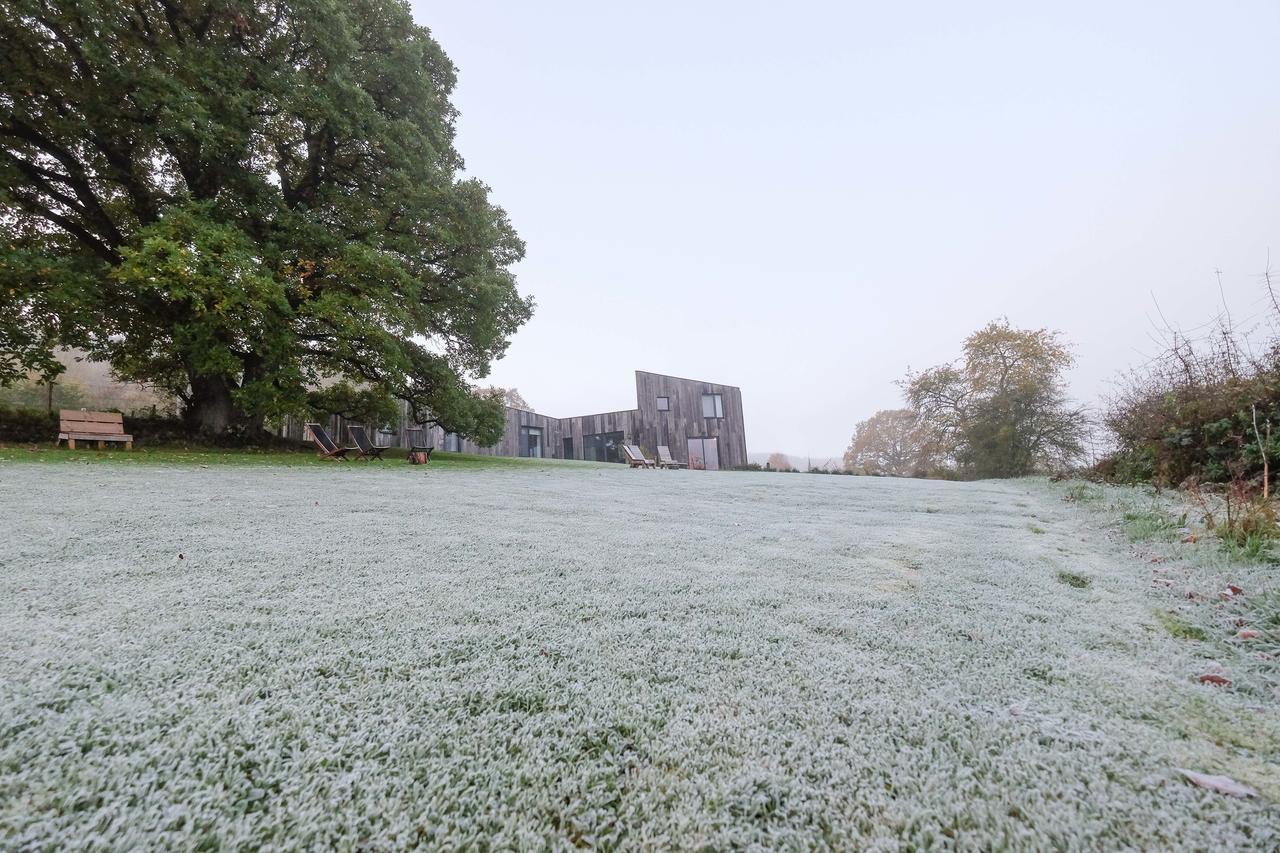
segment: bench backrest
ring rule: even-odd
[[[639,462],[647,461],[638,445],[630,444],[624,444],[622,446],[627,455],[634,461]]]
[[[335,444],[329,436],[326,430],[319,423],[309,423],[305,425],[310,431],[313,437],[313,440],[327,452],[332,452],[337,449]]]
[[[103,435],[123,435],[124,431],[122,414],[117,412],[100,412],[76,410],[60,410],[60,431],[64,433],[79,433]]]
[[[371,449],[372,445],[363,426],[359,425],[348,425],[348,431],[361,451],[367,451]]]
[[[669,447],[665,445],[657,445],[657,452],[659,459],[665,463],[673,462],[675,461],[671,455]]]

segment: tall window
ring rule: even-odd
[[[722,394],[702,394],[702,413],[704,418],[724,418]]]
[[[523,426],[520,428],[521,438],[520,455],[525,457],[540,458],[544,457],[543,446],[543,433],[541,428]]]
[[[667,396],[656,396],[656,407],[658,411],[670,411],[669,397]]]
[[[455,433],[446,433],[444,437],[444,450],[448,452],[460,452],[460,437]]]

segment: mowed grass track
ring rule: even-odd
[[[474,469],[352,464],[319,468],[5,464],[0,472],[0,848],[362,847],[776,847],[1275,848],[1280,841],[1275,704],[1196,683],[1193,651],[1155,624],[1147,568],[1045,483],[963,484],[770,474],[630,471],[617,466],[532,465]],[[1237,800],[1187,785],[1174,768],[1230,773],[1262,791],[1259,799]]]

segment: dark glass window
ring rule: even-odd
[[[656,396],[656,407],[658,411],[670,411],[669,397],[665,396]]]
[[[624,442],[624,436],[622,432],[613,432],[584,435],[582,441],[583,460],[587,460],[618,463],[622,462],[620,445]]]
[[[722,394],[702,394],[702,413],[704,418],[723,418],[724,414],[722,398]]]
[[[563,439],[563,459],[574,459],[574,446],[572,437],[567,437]]]
[[[543,444],[543,432],[541,428],[521,426],[520,456],[534,458],[540,458],[544,457]]]

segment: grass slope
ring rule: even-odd
[[[0,539],[0,847],[349,847],[462,846],[790,847],[1263,848],[1280,845],[1277,706],[1251,692],[1198,684],[1204,644],[1171,635],[1154,616],[1166,605],[1129,545],[1101,534],[1093,510],[1061,501],[1061,490],[1033,482],[964,484],[848,478],[640,471],[588,465],[441,466],[56,465],[0,462],[0,508],[13,534]],[[1175,767],[1230,775],[1261,790],[1260,799],[1237,800],[1187,785]]]

